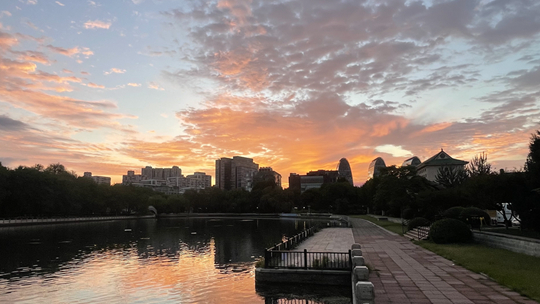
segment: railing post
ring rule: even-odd
[[[271,255],[269,251],[269,250],[266,249],[265,252],[265,260],[264,264],[265,268],[268,268],[270,259],[271,259]]]
[[[307,260],[307,249],[304,249],[304,269],[308,270],[307,269],[308,267]]]
[[[352,253],[350,248],[348,251],[349,261],[349,265],[352,271],[353,268],[352,259]]]

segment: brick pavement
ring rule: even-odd
[[[351,249],[351,245],[355,242],[351,228],[325,228],[315,234],[314,236],[307,239],[298,245],[294,250],[297,251],[302,251],[306,249],[310,252],[347,252]]]
[[[452,262],[414,244],[407,239],[384,229],[370,222],[360,219],[350,219],[353,224],[352,230],[355,242],[361,244],[364,258],[367,264],[371,267],[370,280],[375,286],[375,304],[398,303],[407,304],[405,303],[422,304],[426,303],[468,304],[472,303],[479,304],[495,303],[502,304],[518,303],[529,304],[539,304],[510,290],[485,277],[455,265]]]

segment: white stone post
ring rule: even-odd
[[[356,283],[355,287],[354,302],[358,304],[374,304],[375,293],[374,292],[374,287],[372,283],[370,282],[365,282],[361,281]]]

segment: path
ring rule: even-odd
[[[372,269],[370,273],[370,281],[374,284],[376,296],[375,304],[397,303],[404,304],[408,303],[419,304],[429,303],[466,304],[486,304],[490,303],[505,304],[515,303],[532,304],[539,304],[516,293],[490,280],[485,277],[455,265],[450,261],[416,245],[405,238],[384,229],[370,222],[360,219],[350,218],[353,225],[352,230],[355,242],[361,244],[364,258],[366,262]]]
[[[315,235],[307,239],[301,243],[293,251],[302,251],[306,248],[308,252],[347,252],[351,249],[351,245],[355,242],[354,240],[353,233],[351,228],[325,228],[316,233]]]

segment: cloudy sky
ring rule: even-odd
[[[0,160],[4,166],[61,163],[80,174],[89,171],[121,181],[121,175],[148,165],[156,167],[180,166],[186,175],[198,170],[214,175],[215,159],[237,155],[251,157],[262,166],[270,166],[282,174],[285,182],[291,172],[303,174],[309,170],[335,169],[341,157],[349,159],[357,186],[365,182],[369,161],[380,155],[388,164],[398,164],[416,154],[422,161],[444,148],[453,157],[467,160],[484,151],[495,168],[521,168],[525,162],[530,134],[540,128],[540,2],[536,0],[365,0],[287,0],[191,0],[187,1],[151,0],[12,0],[0,2]]]

